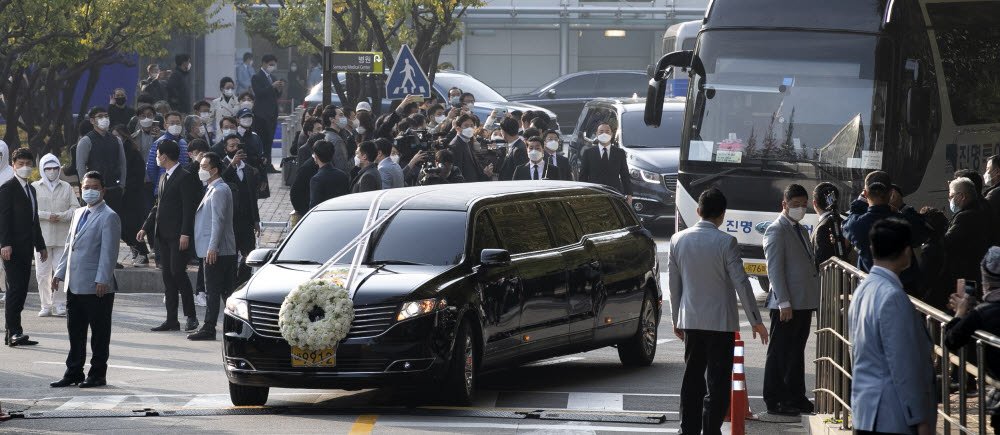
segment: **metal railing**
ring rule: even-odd
[[[847,317],[851,296],[860,283],[868,274],[835,257],[821,264],[821,297],[817,314],[816,369],[816,409],[819,414],[833,414],[834,420],[839,420],[841,429],[850,429],[852,363]],[[950,433],[954,430],[969,434],[987,434],[986,387],[1000,388],[1000,382],[986,374],[985,352],[987,346],[1000,350],[1000,337],[980,330],[973,334],[973,342],[954,354],[945,343],[945,325],[953,318],[915,298],[909,297],[915,308],[923,315],[934,340],[934,351],[939,367],[937,386],[941,396],[938,411],[940,425],[936,431]],[[953,405],[952,369],[965,373],[958,376],[957,400]],[[976,378],[976,394],[970,398],[967,390],[966,375]],[[975,411],[975,426],[969,425],[970,409]],[[974,354],[975,362],[967,362],[967,354]]]

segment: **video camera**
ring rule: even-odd
[[[426,151],[446,149],[447,145],[442,142],[441,138],[447,135],[446,133],[430,133],[425,129],[420,130],[410,130],[397,136],[394,140],[394,146],[402,153],[410,155],[420,151]]]

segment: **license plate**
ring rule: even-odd
[[[766,264],[754,263],[745,263],[744,266],[746,274],[762,275],[766,275],[767,271]]]
[[[293,346],[291,349],[291,363],[292,367],[334,367],[336,364],[336,348],[317,351],[310,351]]]

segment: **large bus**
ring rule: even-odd
[[[697,36],[702,24],[702,19],[678,23],[670,26],[665,32],[661,42],[662,50],[661,55],[676,51],[693,50],[695,46]],[[668,78],[667,97],[680,97],[686,95],[686,90],[689,83],[687,76],[679,74],[676,78],[672,76]]]
[[[918,208],[928,205],[948,210],[948,182],[956,169],[984,170],[986,159],[1000,150],[1000,1],[898,0],[714,0],[708,9],[694,49],[665,54],[654,68],[647,100],[647,124],[656,124],[666,84],[664,74],[670,66],[685,67],[690,80],[681,147],[676,195],[677,231],[697,222],[696,201],[701,192],[715,185],[726,194],[729,207],[721,230],[737,237],[748,273],[767,277],[762,246],[763,232],[781,210],[781,190],[790,183],[802,184],[810,193],[815,185],[826,180],[840,186],[839,211],[844,212],[862,189],[864,176],[872,170],[886,170],[901,188],[906,202]],[[810,212],[803,222],[811,231],[818,217]]]

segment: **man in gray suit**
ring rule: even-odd
[[[730,404],[731,380],[733,362],[734,332],[739,329],[737,294],[753,330],[753,337],[760,335],[762,343],[767,344],[768,334],[758,310],[752,288],[742,262],[736,238],[717,229],[725,220],[726,198],[718,188],[710,188],[699,196],[697,211],[701,219],[696,225],[674,235],[670,243],[668,275],[672,321],[675,335],[684,342],[686,366],[681,389],[681,434],[720,434],[722,423]]]
[[[935,397],[935,375],[931,358],[932,344],[925,325],[904,291],[899,276],[911,263],[911,230],[909,224],[901,218],[889,217],[876,222],[869,233],[870,246],[874,264],[868,276],[853,293],[848,314],[849,338],[852,344],[853,378],[851,396],[852,420],[856,433],[932,434],[936,425],[937,407]]]
[[[799,222],[805,217],[808,203],[808,193],[802,185],[790,184],[784,189],[781,214],[765,231],[763,244],[771,290],[768,295],[766,304],[771,318],[770,338],[765,367],[763,395],[769,413],[788,416],[813,412],[813,405],[806,396],[804,366],[804,354],[811,327],[812,312],[818,307],[819,295],[819,277],[808,232]]]
[[[50,383],[51,387],[62,387],[77,384],[82,388],[86,388],[106,385],[107,364],[109,352],[114,297],[117,290],[114,274],[118,254],[121,225],[119,217],[104,201],[105,186],[103,176],[98,172],[92,171],[85,174],[81,186],[82,198],[89,205],[75,210],[63,254],[58,263],[52,285],[53,291],[58,291],[61,281],[67,298],[67,325],[70,342],[70,350],[66,361],[67,369],[61,380]],[[88,327],[93,335],[91,342],[92,357],[90,370],[85,380],[83,371],[85,362]]]
[[[233,290],[237,266],[236,245],[233,227],[233,199],[231,190],[221,177],[222,160],[216,153],[208,152],[200,160],[199,179],[206,184],[206,191],[201,202],[196,210],[194,230],[196,255],[204,260],[205,285],[207,294],[206,313],[202,328],[193,334],[188,335],[188,340],[216,340],[216,325],[221,300],[227,299]]]

